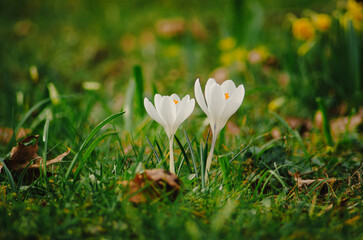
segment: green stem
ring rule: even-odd
[[[331,133],[330,125],[328,115],[326,110],[326,106],[324,100],[320,98],[317,98],[316,100],[318,104],[320,110],[323,116],[323,129],[324,135],[327,141],[328,145],[333,146],[334,144],[334,142]]]
[[[215,145],[218,134],[219,133],[213,133],[212,141],[210,151],[207,159],[205,171],[205,181],[207,184],[208,180],[208,176],[211,165],[212,160],[214,152]]]
[[[172,135],[169,139],[169,144],[170,152],[169,150],[170,160],[170,172],[175,174],[175,166],[174,162],[173,149],[173,139],[174,135]]]

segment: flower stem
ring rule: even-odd
[[[174,135],[172,135],[169,139],[169,144],[170,152],[169,150],[170,160],[170,172],[175,174],[174,156],[173,155],[173,141]]]
[[[213,134],[211,146],[209,154],[207,159],[205,171],[205,181],[207,184],[208,180],[208,174],[210,169],[213,156],[214,152],[215,145],[218,134],[219,133],[214,133],[216,134]]]

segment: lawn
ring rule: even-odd
[[[363,2],[354,0],[316,1],[251,0],[181,1],[91,1],[81,0],[53,1],[3,0],[0,6],[0,239],[362,239],[363,184],[363,77]]]

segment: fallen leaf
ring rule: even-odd
[[[165,19],[159,20],[156,24],[156,30],[157,32],[160,36],[168,38],[181,35],[185,32],[186,28],[186,24],[184,19],[182,18],[173,18],[169,19]]]
[[[290,75],[288,73],[284,72],[280,73],[278,73],[277,78],[278,82],[281,87],[287,87],[290,81]]]
[[[227,130],[231,135],[238,136],[240,133],[241,132],[240,127],[239,127],[231,121],[228,121],[227,124]]]
[[[229,75],[230,75],[229,69],[225,67],[221,67],[216,69],[211,73],[211,77],[215,79],[217,83],[221,84],[226,80],[224,79],[229,79]]]
[[[338,180],[335,178],[328,178],[308,179],[302,179],[299,172],[291,173],[289,170],[289,174],[294,177],[294,179],[297,183],[297,185],[300,191],[306,190],[306,192],[313,190],[313,189],[316,185],[317,184],[319,184],[319,186],[317,186],[314,190],[314,192],[318,192],[322,194],[321,189],[324,187],[322,186],[330,187],[328,186],[329,184],[332,188],[336,182],[337,184]],[[312,183],[316,183],[316,184],[314,184]],[[320,184],[321,181],[322,183]]]
[[[29,180],[26,182],[31,182],[35,178],[39,177],[39,168],[44,169],[43,158],[37,154],[38,148],[38,141],[39,135],[32,135],[18,142],[17,146],[12,148],[10,155],[10,159],[3,160],[5,163],[9,170],[13,172],[22,172],[25,168],[28,174],[27,179]],[[63,158],[69,154],[70,150],[69,148],[67,151],[53,159],[46,161],[46,167],[47,167],[56,163],[60,162]],[[0,164],[0,173],[4,165]]]
[[[162,197],[164,192],[168,195],[170,200],[175,200],[180,190],[181,182],[178,177],[174,174],[162,169],[152,169],[146,170],[140,174],[138,173],[133,180],[127,181],[121,181],[120,184],[126,187],[126,193],[130,196],[129,201],[137,204]]]
[[[208,37],[208,32],[204,25],[200,22],[198,18],[193,18],[190,23],[189,26],[191,32],[194,37],[199,40],[206,40]]]
[[[13,130],[12,128],[2,127],[0,129],[0,143],[4,145],[8,144],[10,141],[13,135]],[[30,129],[20,128],[16,136],[17,139],[19,139],[23,138],[31,132],[31,130]]]
[[[354,225],[360,218],[360,216],[358,215],[345,221],[345,224],[350,225]]]
[[[280,131],[279,128],[275,127],[271,129],[270,134],[274,139],[277,139],[281,137],[282,136]]]
[[[356,128],[361,124],[363,123],[363,106],[358,112],[358,113],[350,117],[341,117],[334,119],[330,121],[331,131],[332,129],[332,135],[337,139],[339,136],[347,131],[352,131]]]
[[[298,130],[300,135],[304,137],[305,136],[307,135],[310,130],[311,130],[313,125],[311,121],[309,119],[294,117],[288,117],[287,116],[286,121],[292,129],[294,129]]]

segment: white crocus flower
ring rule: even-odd
[[[180,124],[191,114],[194,109],[195,103],[195,99],[190,99],[189,95],[187,95],[181,100],[175,93],[170,96],[162,96],[159,94],[154,95],[154,106],[146,97],[144,100],[144,105],[147,112],[150,116],[164,128],[169,140],[170,152],[170,172],[175,173],[174,159],[173,154],[173,138]]]
[[[207,159],[205,175],[205,180],[208,181],[208,175],[214,150],[215,144],[217,138],[219,133],[225,125],[228,120],[238,109],[241,105],[243,101],[245,93],[244,87],[241,83],[237,88],[232,80],[228,80],[224,81],[221,85],[216,82],[213,78],[210,78],[207,83],[205,87],[205,98],[198,78],[196,81],[194,86],[195,96],[198,103],[201,108],[207,116],[212,130],[212,143],[210,151]]]

